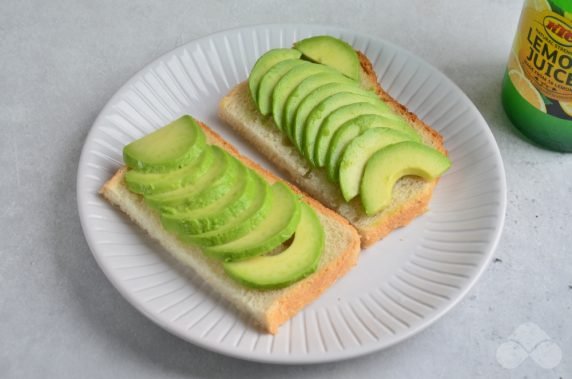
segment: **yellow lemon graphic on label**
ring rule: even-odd
[[[571,118],[572,116],[572,101],[567,102],[563,101],[560,101],[560,105],[561,107],[567,115],[568,114]]]
[[[521,96],[525,98],[528,102],[536,108],[545,113],[546,113],[546,107],[542,98],[540,94],[536,88],[532,84],[523,74],[521,71],[515,70],[509,70],[509,76],[513,84]]]
[[[551,11],[551,7],[548,2],[547,0],[527,0],[526,6],[534,9],[539,12],[546,11]]]

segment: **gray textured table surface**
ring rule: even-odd
[[[572,378],[572,175],[572,156],[545,151],[526,143],[512,128],[499,103],[500,83],[521,6],[519,0],[413,1],[196,1],[33,1],[1,0],[0,5],[0,215],[0,378],[136,378],[245,377],[284,378],[305,376],[323,378],[480,378]],[[225,28],[265,22],[312,22],[343,26],[400,44],[435,65],[462,88],[482,112],[498,142],[505,164],[509,188],[506,226],[494,261],[468,296],[446,316],[419,335],[385,351],[348,361],[325,365],[285,367],[244,362],[205,351],[167,333],[140,314],[116,292],[96,264],[83,237],[76,208],[75,179],[81,146],[98,112],[117,89],[148,61],[187,41]],[[514,369],[504,368],[510,357],[502,346],[518,327],[517,340],[533,339],[540,327],[553,341],[543,349],[529,348],[533,356]]]

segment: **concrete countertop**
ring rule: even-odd
[[[0,4],[0,216],[0,378],[136,378],[247,377],[280,378],[306,377],[327,378],[572,378],[572,156],[542,150],[526,142],[509,123],[499,101],[501,80],[522,4],[512,0],[420,1],[262,1],[127,1],[3,0]],[[240,361],[203,350],[165,332],[129,305],[111,285],[95,262],[82,233],[77,212],[75,181],[80,151],[90,127],[104,104],[125,81],[151,60],[181,44],[216,31],[249,24],[284,22],[334,24],[394,42],[427,60],[453,80],[477,106],[489,124],[502,153],[508,180],[508,208],[505,228],[493,262],[467,297],[442,319],[422,333],[390,349],[348,361],[312,366],[277,366]],[[525,344],[539,334],[552,338],[549,345],[529,347],[530,357],[517,367],[510,369],[509,338]]]

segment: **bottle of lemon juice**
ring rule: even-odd
[[[502,88],[502,102],[505,110],[512,123],[526,136],[538,144],[550,149],[565,152],[572,152],[572,0],[525,0],[517,32],[510,54]]]

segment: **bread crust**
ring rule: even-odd
[[[346,274],[356,263],[360,252],[360,240],[356,231],[356,237],[347,249],[353,253],[341,254],[317,275],[312,275],[301,282],[300,285],[287,292],[281,299],[274,304],[268,312],[266,322],[270,333],[275,334],[279,326],[299,312],[299,310],[317,298],[339,278]]]
[[[232,299],[225,299],[233,304],[235,308],[247,316],[264,332],[274,334],[278,331],[279,326],[292,317],[304,307],[315,299],[356,264],[360,249],[360,239],[356,230],[342,217],[307,195],[295,186],[282,180],[247,157],[242,155],[229,143],[203,123],[199,122],[210,143],[224,149],[270,182],[282,181],[298,194],[302,200],[313,208],[317,212],[329,219],[348,235],[348,243],[334,260],[323,266],[310,276],[283,289],[274,291],[276,295],[272,302],[262,315],[250,314],[245,310],[244,304]],[[173,251],[172,246],[173,240],[180,247],[196,253],[199,249],[193,246],[185,245],[168,232],[163,229],[158,220],[151,227],[141,221],[133,211],[133,207],[150,211],[149,207],[145,204],[142,197],[127,190],[124,181],[124,176],[128,169],[124,166],[118,169],[114,175],[100,188],[99,193],[112,204],[120,209],[130,217],[132,221],[145,230],[176,258],[180,257]],[[206,280],[205,271],[210,269],[210,265],[195,264],[190,266],[196,274]],[[242,287],[242,291],[257,293],[261,291]],[[215,259],[204,256],[205,261],[215,262]],[[128,191],[130,196],[121,196],[122,191]],[[186,266],[190,263],[179,260]],[[241,286],[234,283],[230,286]]]
[[[442,153],[447,154],[443,141],[443,137],[439,133],[424,122],[415,114],[409,111],[406,106],[403,105],[390,96],[381,86],[371,63],[367,57],[361,51],[357,51],[363,74],[368,77],[368,81],[375,84],[374,88],[379,97],[392,108],[392,110],[407,119],[409,123],[419,130],[421,130],[424,135],[429,135],[434,147]]]
[[[405,202],[397,205],[388,211],[384,211],[373,217],[367,217],[363,212],[359,203],[353,202],[348,206],[353,209],[349,212],[314,189],[314,191],[306,185],[301,175],[304,175],[301,169],[293,167],[282,159],[280,155],[269,146],[265,146],[265,142],[253,131],[249,130],[249,125],[245,125],[234,115],[230,105],[233,100],[248,90],[244,81],[232,89],[221,101],[219,105],[219,116],[245,139],[255,146],[273,163],[282,171],[288,174],[289,178],[299,186],[330,208],[335,210],[347,219],[357,229],[361,239],[361,246],[365,248],[372,245],[395,229],[409,224],[412,220],[426,212],[435,186],[438,180],[426,181],[420,178],[408,179],[422,184],[419,191]],[[443,153],[447,155],[442,136],[384,91],[378,82],[376,74],[370,61],[363,53],[358,51],[361,68],[362,81],[368,84],[385,103],[408,121],[411,126],[418,130],[424,141]],[[339,188],[331,183],[323,176],[321,183],[323,187],[336,187],[337,197],[342,198]],[[292,147],[300,161],[308,162]],[[266,118],[261,122],[274,124],[270,118]],[[317,172],[324,171],[321,169],[313,169]],[[277,132],[281,133],[276,127]]]

